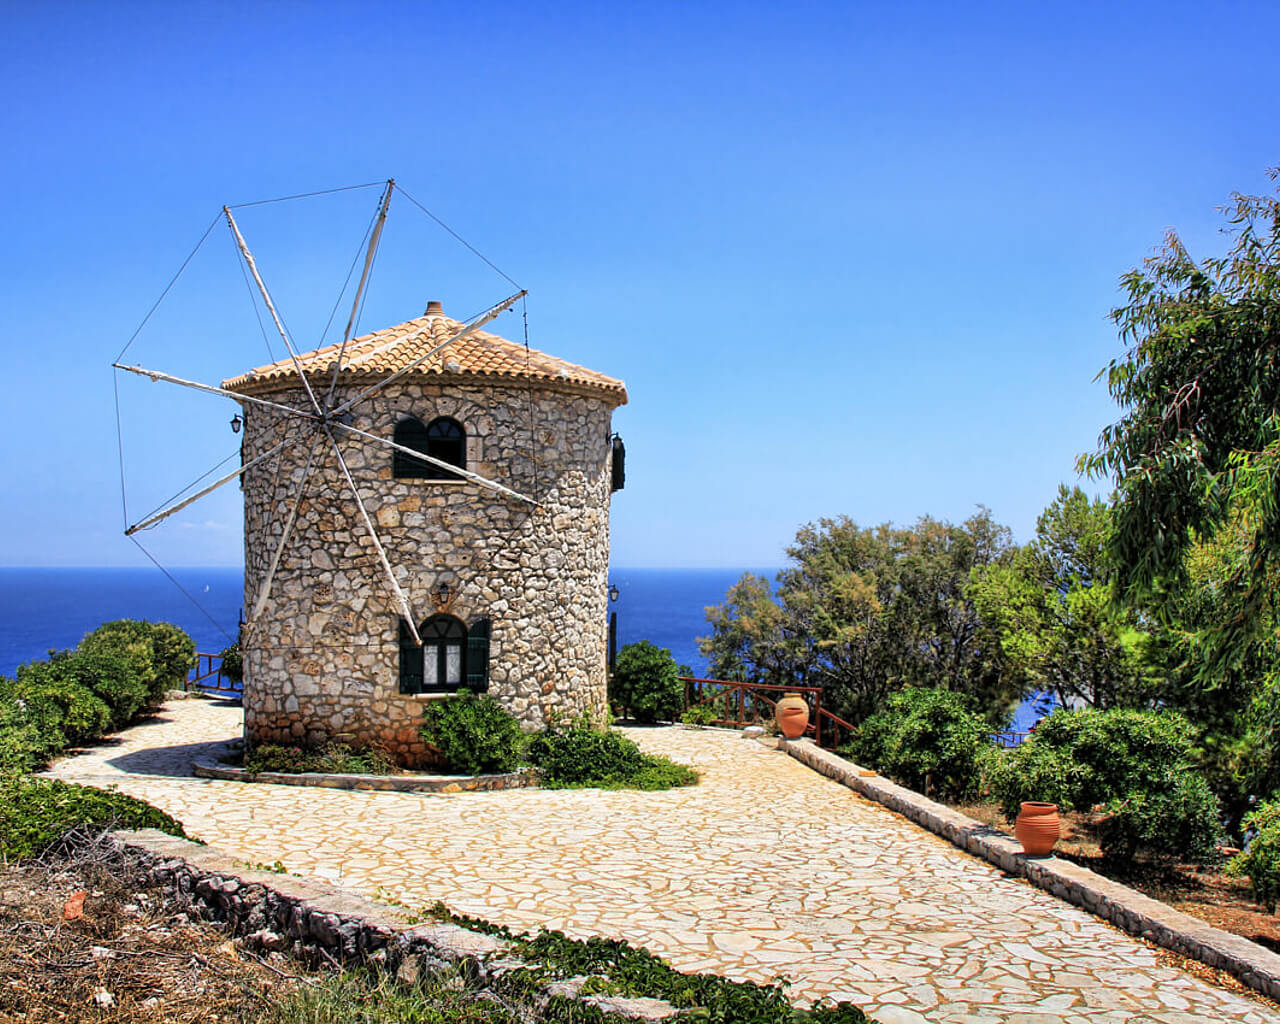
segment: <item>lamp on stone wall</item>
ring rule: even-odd
[[[237,434],[241,431],[244,422],[240,414],[236,413],[230,421],[230,425],[233,432]]]
[[[451,588],[448,582],[442,581],[435,587],[435,595],[438,606],[444,606],[448,604],[451,593]]]

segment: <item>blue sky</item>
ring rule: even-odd
[[[1095,374],[1120,348],[1106,313],[1118,301],[1117,280],[1175,226],[1198,254],[1220,249],[1218,206],[1234,191],[1267,190],[1266,168],[1280,162],[1280,120],[1269,41],[1280,31],[1277,4],[623,3],[103,4],[4,4],[0,62],[6,158],[0,166],[0,287],[6,316],[6,500],[0,506],[0,565],[140,564],[143,556],[123,538],[111,362],[222,205],[392,177],[527,289],[531,344],[626,380],[632,401],[614,419],[628,446],[628,486],[613,503],[615,566],[779,565],[798,525],[843,513],[862,523],[967,517],[979,502],[1026,540],[1038,514],[1115,411]],[[373,191],[245,211],[242,224],[295,335],[316,342],[378,195]],[[218,228],[128,358],[216,382],[266,358],[224,227]],[[133,380],[121,383],[131,509],[142,512],[234,450],[230,403]],[[398,199],[362,323],[367,330],[419,315],[430,298],[461,317],[508,295],[508,284]],[[235,564],[241,556],[239,493],[233,485],[145,539],[166,564]],[[519,339],[518,315],[493,326]]]

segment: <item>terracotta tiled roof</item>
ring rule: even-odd
[[[596,392],[620,405],[628,401],[624,382],[513,342],[483,330],[475,331],[413,368],[408,377],[468,378],[477,377],[501,381],[531,381]],[[466,325],[436,312],[437,303],[432,303],[427,315],[350,340],[344,353],[342,381],[363,384],[370,383],[404,368],[454,335]],[[284,359],[223,382],[223,388],[248,394],[268,393],[296,385],[298,374],[291,358]],[[329,380],[340,345],[336,344],[300,354],[299,361],[310,379]]]

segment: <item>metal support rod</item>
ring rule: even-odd
[[[521,501],[535,505],[539,504],[536,500],[489,479],[446,461],[399,444],[391,440],[365,431],[340,421],[333,421],[332,425],[350,432],[368,440],[377,442],[404,454],[439,467],[480,485]]]
[[[313,460],[320,443],[320,438],[316,438],[312,444],[292,506],[278,545],[273,553],[269,568],[253,606],[249,623],[246,623],[246,630],[256,623],[264,608],[280,561],[291,534],[305,489]]]
[[[272,409],[310,420],[315,420],[316,416],[312,413],[289,406],[222,388],[178,377],[155,370],[121,364],[113,363],[112,368],[146,377],[153,381],[163,381],[205,392],[228,397],[238,402],[251,404]]]
[[[280,451],[294,439],[290,438],[285,440],[236,469],[195,494],[169,507],[126,529],[125,535],[130,536],[139,531],[147,529],[188,506],[218,488],[235,479],[254,466]]]
[[[333,375],[325,402],[326,408],[332,405],[341,369],[343,356],[351,335],[386,220],[392,194],[395,184],[393,179],[388,179],[368,247],[362,272],[354,297],[350,315],[344,331],[343,339],[335,362]]]
[[[248,248],[228,207],[224,206],[223,213],[235,237],[236,243],[253,276],[278,332],[288,351],[302,384],[308,395],[317,416],[323,416],[323,410],[310,385],[303,370],[297,353],[281,321],[265,284],[258,270],[253,256]]]
[[[399,605],[403,618],[407,623],[416,644],[420,647],[422,643],[414,614],[407,597],[403,592],[395,578],[393,570],[353,478],[342,454],[340,446],[327,423],[325,429],[338,460],[339,465],[350,489],[380,560],[389,583]]]
[[[517,301],[527,295],[527,291],[523,290],[492,307],[466,324],[463,328],[447,340],[399,370],[371,386],[333,410],[330,415],[337,415],[349,409],[358,402],[404,376],[445,348],[473,332],[493,320]]]

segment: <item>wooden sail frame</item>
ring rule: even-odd
[[[322,401],[312,386],[251,251],[228,205],[222,207],[221,213],[305,391],[308,409],[240,393],[151,369],[114,362],[113,368],[186,388],[227,397],[243,405],[254,405],[311,423],[316,430],[300,430],[194,494],[181,499],[131,525],[126,522],[126,537],[154,526],[275,456],[283,459],[287,449],[309,442],[309,452],[281,534],[243,627],[247,634],[257,625],[269,602],[271,589],[285,549],[291,537],[299,507],[308,486],[317,453],[327,439],[378,559],[384,579],[416,644],[422,643],[413,606],[397,579],[392,563],[344,456],[337,432],[342,431],[364,442],[373,442],[438,466],[508,498],[537,506],[539,501],[493,480],[351,425],[347,414],[353,407],[409,373],[446,348],[478,330],[528,295],[523,288],[470,320],[444,342],[339,404],[337,386],[344,368],[343,361],[376,256],[395,186],[394,178],[386,180],[367,245],[363,267],[326,393]],[[386,349],[390,344],[348,360],[347,368]]]

